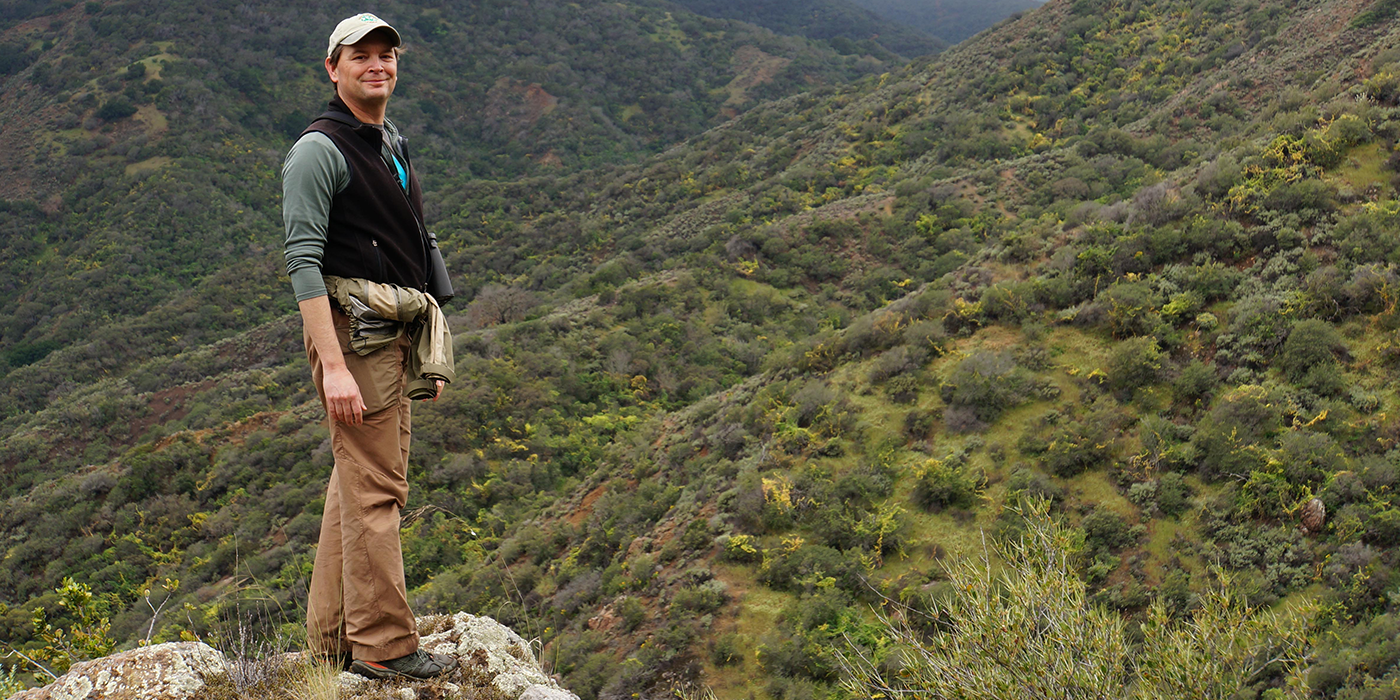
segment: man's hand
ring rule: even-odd
[[[441,380],[436,380],[437,393],[433,397],[432,401],[436,402],[441,395],[444,389],[445,383]]]
[[[367,408],[357,384],[350,371],[342,366],[336,369],[326,368],[323,380],[327,412],[333,420],[350,425],[360,425],[363,421],[363,413]]]
[[[367,409],[360,390],[353,376],[345,365],[332,319],[330,304],[327,295],[300,301],[299,306],[303,322],[310,336],[320,362],[322,373],[322,386],[327,414],[333,420],[350,425],[360,425],[363,421],[363,414]]]

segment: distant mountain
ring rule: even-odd
[[[849,0],[853,3],[892,21],[941,39],[949,44],[956,44],[970,37],[1015,13],[1039,7],[1044,0]]]
[[[852,0],[672,0],[677,4],[704,16],[740,20],[768,28],[780,34],[796,35],[828,41],[843,53],[871,52],[872,47],[880,47],[889,52],[911,58],[936,53],[946,48],[948,44],[917,28],[912,29],[899,23],[865,9]]]

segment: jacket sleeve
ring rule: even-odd
[[[285,248],[286,267],[298,302],[326,295],[321,270],[332,198],[349,184],[349,169],[344,157],[328,136],[318,132],[309,132],[301,137],[288,153],[282,169],[283,187],[283,216],[286,235]]]

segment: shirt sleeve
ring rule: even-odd
[[[285,251],[286,268],[298,302],[326,295],[321,270],[332,198],[349,184],[349,169],[344,157],[328,136],[319,132],[310,132],[301,137],[289,151],[282,169],[283,185],[283,217],[286,234]]]

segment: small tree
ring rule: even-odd
[[[56,592],[59,597],[59,607],[63,608],[72,619],[72,624],[66,629],[52,625],[44,608],[34,609],[33,622],[36,634],[46,645],[34,654],[39,660],[49,662],[55,672],[64,672],[75,662],[104,656],[113,650],[116,641],[110,636],[111,625],[106,613],[106,602],[94,596],[89,585],[75,582],[72,578],[65,578]]]

